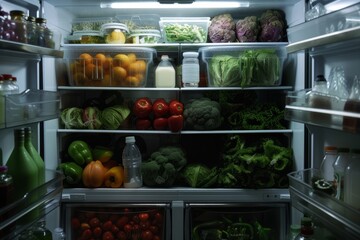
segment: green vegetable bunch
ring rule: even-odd
[[[218,181],[218,185],[224,187],[238,187],[259,188],[282,187],[286,187],[288,183],[286,174],[290,171],[292,165],[293,153],[291,148],[284,147],[277,143],[273,139],[265,138],[260,140],[260,143],[250,146],[246,145],[245,140],[238,135],[231,135],[225,144],[225,151],[223,156],[224,166],[219,170]]]
[[[277,84],[280,80],[281,63],[279,58],[276,53],[275,49],[260,49],[256,50],[248,50],[242,53],[239,60],[240,64],[241,72],[241,86],[272,86]]]
[[[173,185],[181,169],[185,166],[187,162],[184,151],[181,148],[173,146],[167,146],[159,149],[151,154],[151,155],[147,161],[143,162],[141,167],[144,185],[151,187],[169,187]]]
[[[239,87],[241,83],[240,79],[241,75],[240,68],[240,63],[239,58],[229,55],[217,55],[212,57],[209,61],[209,71],[210,77],[213,83],[212,84],[216,87]]]
[[[203,164],[198,163],[194,163],[186,166],[182,172],[182,174],[185,180],[188,185],[194,188],[204,188],[211,187],[216,184],[217,180],[218,173],[218,169],[215,167],[211,168],[211,169],[206,166]]]
[[[185,128],[189,129],[200,130],[213,130],[219,128],[222,123],[221,107],[219,103],[208,98],[201,98],[195,99],[190,100],[188,104],[185,105],[185,109],[183,114],[184,118],[184,122]]]
[[[285,129],[284,122],[284,110],[280,108],[274,104],[269,103],[265,104],[258,103],[256,104],[252,104],[245,107],[237,111],[232,112],[227,118],[227,122],[232,129],[262,130],[267,129]]]
[[[168,24],[164,26],[164,31],[168,42],[179,42],[198,43],[202,43],[206,42],[207,38],[207,34],[205,29],[196,25],[184,24],[180,24],[174,23],[176,24]]]

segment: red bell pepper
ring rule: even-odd
[[[153,111],[155,118],[162,117],[167,117],[167,116],[169,112],[169,106],[167,102],[163,98],[159,98],[155,100],[153,104]]]
[[[137,118],[135,124],[136,129],[139,130],[147,130],[151,128],[151,123],[150,119],[146,118]]]
[[[170,131],[174,132],[178,132],[178,131],[182,130],[183,126],[183,116],[181,115],[173,115],[168,118],[168,124]]]
[[[133,112],[135,116],[141,118],[145,118],[149,117],[149,116],[152,111],[152,103],[150,99],[146,97],[144,97],[136,100],[133,107]]]
[[[172,100],[171,102],[170,100],[169,106],[169,110],[171,115],[182,115],[183,113],[184,107],[182,103],[180,101],[176,100]]]
[[[166,118],[161,117],[159,118],[155,118],[153,121],[153,128],[156,130],[164,130],[168,128],[168,119]]]

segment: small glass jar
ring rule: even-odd
[[[51,48],[55,48],[55,43],[53,39],[53,32],[46,26],[47,20],[44,18],[36,18],[37,32],[36,30],[38,38],[38,43],[37,45],[44,47]]]
[[[182,72],[182,77],[183,87],[198,87],[200,79],[199,74],[200,76],[200,70],[198,56],[198,52],[185,52],[183,53]]]
[[[11,20],[15,23],[15,27],[14,31],[16,36],[15,37],[15,41],[25,43],[29,42],[26,40],[28,39],[27,34],[27,24],[24,12],[19,10],[12,10],[14,11],[10,11],[10,14]]]
[[[37,45],[36,25],[35,18],[36,20],[36,18],[32,16],[28,16],[27,19],[27,34],[28,44]]]

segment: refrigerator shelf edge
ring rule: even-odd
[[[51,56],[58,58],[62,58],[63,56],[63,52],[58,50],[42,47],[37,46],[33,45],[15,42],[11,41],[3,40],[0,39],[0,48],[10,50],[22,52],[34,54],[46,55]]]
[[[318,169],[306,169],[301,171],[293,172],[288,174],[290,183],[289,189],[291,198],[292,205],[300,211],[304,211],[312,215],[316,215],[322,222],[327,223],[328,229],[339,229],[344,235],[343,228],[347,229],[345,239],[357,239],[360,234],[360,211],[353,208],[345,203],[334,198],[325,193],[316,191],[312,188],[311,183],[312,178],[321,175]]]
[[[179,87],[171,88],[158,88],[144,87],[146,88],[140,87],[92,87],[70,86],[57,86],[58,90],[75,90],[73,91],[80,90],[107,90],[112,91],[110,90],[143,91],[197,91],[195,92],[202,91],[221,91],[223,90],[228,91],[251,90],[257,91],[258,90],[262,90],[266,91],[271,90],[280,90],[278,91],[284,90],[289,91],[287,90],[291,90],[294,88],[291,86],[282,86],[260,87],[208,87],[186,88],[177,88]]]
[[[259,202],[265,203],[282,202],[290,202],[290,197],[288,189],[237,189],[207,188],[183,188],[179,187],[167,188],[151,188],[143,187],[138,189],[116,188],[118,189],[100,188],[95,189],[79,188],[64,188],[61,201],[66,202],[144,202],[148,203],[155,202],[184,201],[191,202]]]

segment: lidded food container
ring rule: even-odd
[[[103,35],[98,31],[79,31],[70,35],[66,38],[66,42],[70,44],[94,44],[103,43],[105,42],[104,39]]]
[[[126,38],[129,32],[128,28],[125,24],[119,23],[106,23],[108,24],[103,24],[101,27],[101,32],[104,36],[105,40],[106,43],[113,44],[123,44],[126,42]]]
[[[161,38],[161,35],[159,30],[147,29],[137,29],[132,31],[128,39],[128,42],[131,43],[135,44],[158,43]]]

